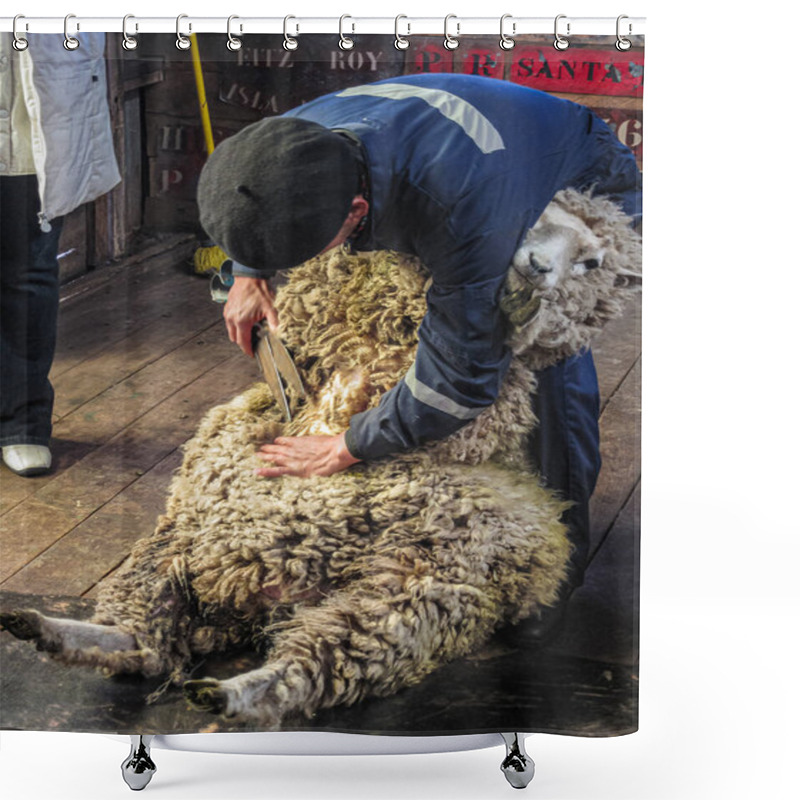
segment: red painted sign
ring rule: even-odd
[[[551,47],[517,46],[515,50],[509,79],[513,82],[544,91],[615,96],[642,97],[643,91],[644,56],[642,51],[620,52],[611,47],[605,50],[573,47],[560,52]]]
[[[455,71],[459,73],[504,79],[506,59],[506,52],[498,48],[470,47],[463,45],[455,51]]]
[[[444,48],[441,40],[419,40],[415,43],[412,38],[406,61],[408,73],[448,73],[453,72],[453,58],[454,52]]]
[[[641,110],[618,108],[591,107],[599,117],[605,121],[616,135],[620,142],[631,149],[641,169],[642,166],[643,130]]]

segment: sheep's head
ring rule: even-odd
[[[515,274],[509,278],[543,290],[553,288],[569,276],[580,276],[602,265],[607,244],[594,233],[584,221],[566,209],[557,202],[553,202],[546,208],[513,257],[512,268]]]
[[[558,193],[529,232],[515,254],[510,268],[501,305],[510,323],[510,345],[514,353],[539,368],[587,347],[591,338],[607,320],[620,314],[627,296],[641,285],[641,238],[630,228],[630,219],[609,200],[569,189]]]

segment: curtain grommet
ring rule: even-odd
[[[228,17],[227,26],[227,34],[228,40],[226,44],[229,51],[236,52],[242,48],[243,44],[241,38],[233,36],[231,28],[232,21],[240,18],[236,15],[232,15]],[[240,23],[239,29],[240,37],[242,34],[242,26]]]
[[[67,14],[64,19],[64,40],[63,45],[66,50],[73,51],[77,49],[80,45],[80,41],[75,37],[70,34],[68,28],[70,19],[76,18],[76,14]],[[76,23],[76,31],[79,31],[79,24]]]
[[[445,17],[444,24],[444,39],[443,46],[450,51],[457,49],[460,43],[457,37],[458,37],[460,30],[460,25],[455,14],[449,14]],[[451,19],[456,19],[456,32],[455,36],[450,34],[448,30],[448,24]]]
[[[20,35],[17,29],[19,19],[25,19],[24,15],[19,14],[13,17],[13,27],[12,25],[13,39],[12,46],[16,51],[21,52],[25,51],[28,47],[29,43],[27,39]],[[27,31],[27,22],[25,25]]]
[[[616,29],[616,35],[617,39],[615,46],[618,51],[624,52],[630,49],[632,45],[631,39],[624,38],[621,34],[621,22],[625,19],[629,19],[627,15],[621,15],[617,18]],[[632,30],[632,25],[628,22],[628,35],[630,35]]]
[[[135,50],[138,45],[138,42],[135,36],[129,35],[127,31],[127,24],[129,19],[135,19],[134,15],[128,14],[123,17],[122,28],[122,38],[121,47],[127,51]],[[134,30],[138,30],[138,23],[134,23]]]
[[[292,15],[288,15],[284,18],[283,31],[284,39],[283,44],[283,48],[288,51],[295,51],[298,47],[298,40],[288,35],[288,24],[289,20],[293,20],[297,18]],[[299,31],[299,26],[296,26],[296,36]]]
[[[344,35],[343,29],[344,21],[347,19],[352,19],[351,15],[345,14],[340,17],[339,24],[339,48],[343,50],[352,50],[355,44],[353,39]],[[355,27],[354,23],[351,23],[351,33],[355,33]]]
[[[399,24],[401,19],[407,19],[407,15],[398,15],[395,19],[395,38],[394,47],[398,50],[403,51],[409,49],[410,43],[408,39],[400,35],[399,30]],[[410,24],[407,23],[408,30],[406,36],[410,36]]]
[[[499,44],[500,48],[506,51],[513,49],[515,45],[515,41],[513,37],[516,33],[516,23],[512,21],[512,31],[511,35],[505,33],[504,28],[505,21],[512,18],[512,14],[504,14],[500,20],[500,37]]]
[[[188,18],[188,14],[179,14],[176,19],[176,41],[175,45],[177,49],[183,51],[188,50],[191,46],[191,40],[182,34],[180,27],[182,19]],[[188,27],[191,34],[191,22]]]
[[[561,14],[556,16],[554,24],[554,33],[555,37],[553,45],[557,51],[565,51],[569,46],[569,41],[566,37],[570,35],[570,23],[568,20],[566,27],[566,36],[562,36],[559,30],[559,20],[567,18],[567,15]]]

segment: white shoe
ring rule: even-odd
[[[41,445],[22,444],[2,447],[2,458],[5,463],[13,472],[23,477],[38,475],[46,472],[50,469],[52,461],[51,453],[48,447]]]

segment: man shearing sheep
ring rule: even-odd
[[[415,361],[403,380],[385,394],[378,407],[353,416],[348,430],[336,436],[281,437],[259,449],[263,477],[331,475],[361,460],[377,459],[450,435],[494,402],[510,360],[500,298],[513,253],[558,190],[571,187],[609,196],[636,220],[641,216],[641,176],[632,154],[597,116],[584,107],[540,92],[495,79],[451,74],[405,76],[347,89],[317,99],[282,116],[260,120],[221,143],[208,160],[198,187],[201,223],[208,234],[234,261],[234,281],[224,311],[229,338],[252,356],[252,327],[265,318],[273,329],[278,321],[268,280],[279,270],[289,269],[342,243],[357,251],[388,249],[419,256],[432,278]],[[588,504],[600,467],[598,422],[599,394],[592,357],[588,351],[540,373],[535,407],[540,423],[532,449],[533,460],[549,485],[573,503],[566,520],[575,549],[563,601],[582,580],[589,540]],[[551,615],[559,618],[564,602]]]

